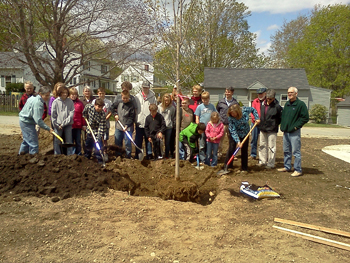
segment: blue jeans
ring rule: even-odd
[[[258,126],[256,126],[252,132],[251,147],[251,154],[249,154],[253,157],[256,157],[257,155],[257,147],[258,139],[260,132],[260,130]],[[254,125],[254,123],[252,123],[250,128],[252,128]]]
[[[35,154],[39,152],[39,147],[38,136],[37,132],[35,128],[35,124],[28,124],[20,121],[19,123],[22,132],[23,140],[20,146],[19,153],[20,155],[21,151],[23,153]]]
[[[126,154],[127,158],[131,158],[132,147],[131,142],[131,141],[123,130],[116,129],[115,132],[115,143],[118,147],[122,147],[123,145],[123,138],[125,143]],[[126,131],[131,137],[132,139],[133,129],[129,130],[131,131]],[[122,154],[116,151],[116,155],[119,156]]]
[[[182,142],[179,141],[179,159],[181,160],[185,160],[185,153],[184,144],[183,146]]]
[[[145,134],[144,128],[136,127],[136,131],[135,142],[138,147],[142,149],[142,144],[144,139],[146,146],[146,152],[148,156],[151,155],[152,155],[152,146],[151,142],[148,141],[148,139]],[[140,153],[140,149],[139,151],[136,147],[136,153],[135,158],[138,158],[138,154]]]
[[[73,154],[82,155],[81,150],[81,132],[82,130],[78,128],[73,128],[72,131],[72,142],[77,146],[73,147]]]
[[[102,157],[99,151],[96,147],[95,144],[95,142],[91,134],[87,134],[86,140],[85,143],[85,149],[84,156],[89,159],[91,159],[90,158],[92,154],[93,149],[95,146],[95,156],[97,159],[99,163],[101,163],[103,162]],[[97,141],[101,150],[102,150],[102,148],[103,144],[101,139]]]
[[[67,143],[72,143],[72,125],[68,125],[64,127],[62,128],[64,129],[58,129],[54,128],[54,131],[61,137],[63,137],[64,134],[64,142]],[[61,141],[56,137],[54,137],[54,154],[63,154],[61,151],[61,145],[60,147]],[[73,147],[68,147],[67,150],[67,155],[72,155],[73,153]]]
[[[164,157],[167,158],[172,157],[171,147],[171,143],[172,135],[173,128],[167,128],[165,131],[164,137],[165,143],[165,150]]]
[[[292,154],[294,157],[294,170],[301,173],[302,172],[301,163],[301,131],[299,128],[298,130],[291,133],[284,132],[283,136],[283,140],[284,162],[284,166],[287,170],[291,170],[291,168]]]
[[[200,162],[204,163],[206,158],[206,137],[205,133],[202,133],[201,137],[199,139],[199,156]]]
[[[217,166],[218,159],[217,155],[219,146],[219,143],[207,142],[207,154],[205,164],[209,165],[210,166]],[[210,159],[212,155],[212,161],[210,164]]]

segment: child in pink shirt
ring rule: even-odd
[[[210,166],[217,166],[218,159],[217,154],[220,141],[224,133],[224,126],[222,122],[220,122],[220,118],[218,112],[212,112],[211,115],[211,119],[208,123],[205,130],[207,145],[207,150],[205,164],[209,165]],[[210,159],[212,159],[211,161],[210,163]]]

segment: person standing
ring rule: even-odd
[[[19,151],[19,155],[23,153],[35,154],[39,152],[39,148],[38,135],[36,131],[35,126],[37,124],[42,128],[48,131],[52,132],[54,130],[45,124],[46,123],[42,120],[42,116],[44,111],[44,106],[45,102],[49,100],[51,88],[45,86],[40,88],[38,96],[31,96],[26,102],[23,108],[19,114],[19,118],[20,126],[23,138]]]
[[[288,97],[289,101],[287,101],[282,112],[282,116],[280,129],[283,133],[283,140],[284,162],[284,168],[277,169],[280,172],[290,172],[291,168],[292,154],[294,157],[294,171],[290,176],[296,177],[302,175],[301,158],[301,127],[309,121],[309,117],[308,110],[305,103],[297,98],[298,90],[296,87],[290,87],[288,90]]]
[[[232,87],[227,87],[225,91],[225,97],[220,100],[219,101],[216,107],[216,109],[218,112],[220,116],[220,121],[223,123],[224,127],[224,133],[220,141],[218,151],[218,157],[220,158],[222,155],[222,147],[225,136],[229,139],[230,133],[229,135],[228,126],[228,117],[227,115],[228,109],[231,105],[238,104],[237,100],[233,97],[234,92],[234,88]]]
[[[83,90],[83,99],[81,100],[83,103],[85,108],[86,104],[90,104],[95,98],[92,93],[92,89],[88,86],[85,86]]]
[[[256,126],[252,133],[251,146],[251,153],[249,157],[249,159],[256,159],[257,155],[257,145],[260,132],[259,126]],[[266,88],[260,88],[257,90],[258,98],[254,99],[252,103],[252,107],[255,108],[258,114],[258,115],[260,119],[260,110],[262,102],[265,100],[266,94]],[[252,122],[251,124],[251,128],[254,126],[255,122],[255,118],[253,114],[251,114],[251,118]]]
[[[193,96],[191,98],[189,102],[189,108],[193,110],[193,112],[195,112],[197,108],[201,103],[202,105],[202,99],[201,95],[202,91],[202,87],[199,85],[194,85],[192,88],[192,92]]]
[[[157,104],[157,101],[154,92],[150,90],[150,84],[147,80],[142,83],[142,90],[135,96],[137,107],[136,115],[137,113],[136,129],[135,142],[138,147],[142,148],[143,141],[145,141],[147,157],[149,160],[153,159],[152,152],[152,146],[147,137],[145,133],[145,121],[146,117],[150,114],[149,108],[150,104]],[[135,159],[138,159],[138,155],[140,152],[137,148],[136,150]]]
[[[216,109],[214,105],[209,102],[210,100],[210,96],[209,92],[203,92],[201,98],[202,96],[202,101],[203,103],[199,105],[196,109],[195,114],[196,123],[204,123],[206,126],[209,121],[210,121],[211,115],[212,112],[216,112]],[[199,142],[199,158],[201,163],[204,163],[206,158],[206,136],[204,132],[200,137]]]
[[[275,97],[276,92],[272,89],[268,89],[266,93],[266,100],[261,104],[260,122],[259,126],[261,134],[260,135],[259,158],[259,162],[258,166],[266,166],[266,168],[271,169],[275,167],[276,141],[278,130],[279,125],[281,122],[282,107],[279,104]]]

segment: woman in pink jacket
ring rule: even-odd
[[[70,89],[70,97],[73,101],[75,110],[74,112],[72,130],[73,143],[77,144],[76,145],[73,153],[75,154],[82,155],[81,150],[81,130],[86,130],[86,123],[83,117],[82,113],[84,109],[84,105],[82,101],[79,100],[78,95],[78,90],[74,87]]]
[[[219,144],[222,136],[223,136],[224,132],[224,126],[222,122],[220,122],[220,118],[218,112],[212,112],[210,122],[207,124],[205,132],[207,140],[207,150],[205,164],[209,165],[210,166],[217,166],[218,158],[217,156]],[[210,161],[211,158],[211,163]]]

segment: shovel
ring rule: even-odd
[[[93,137],[95,144],[96,149],[98,150],[102,158],[103,163],[103,167],[105,167],[106,166],[105,161],[105,157],[96,138],[94,133],[87,119],[85,118],[84,118],[87,124],[88,128],[90,131]]]
[[[59,136],[56,132],[52,131],[52,134],[56,137],[61,141],[61,145],[59,146],[66,148],[75,146],[75,144],[71,143],[64,143],[63,139]]]
[[[144,158],[144,154],[143,149],[139,148],[134,141],[128,132],[126,132],[124,127],[122,123],[118,120],[119,125],[120,125],[127,136],[137,149],[141,151],[140,152],[138,155],[139,160],[142,161]]]
[[[204,168],[204,166],[200,166],[199,159],[199,155],[197,154],[196,158],[197,162],[197,166],[194,167],[198,170],[203,170]]]
[[[227,164],[224,165],[224,169],[221,170],[217,172],[217,175],[221,176],[229,173],[228,169],[228,165],[232,162],[234,158],[240,149],[240,147],[237,147],[230,159],[228,160]],[[243,147],[243,145],[249,136],[252,132],[255,127],[256,127],[257,123],[254,124],[254,125],[246,136],[243,140],[241,144]]]

